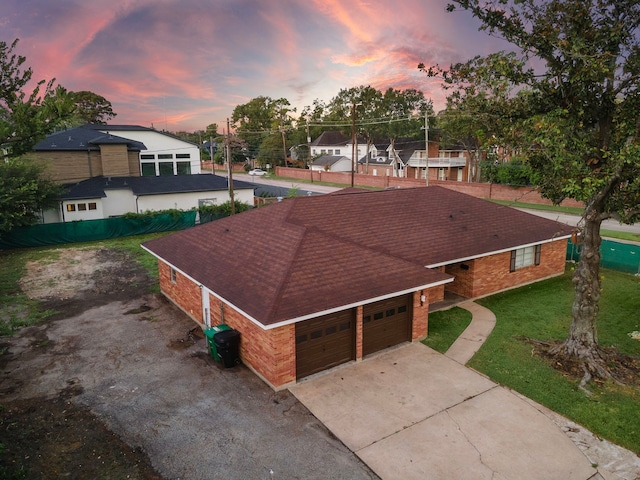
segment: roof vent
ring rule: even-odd
[[[70,142],[72,141],[72,137],[70,135],[68,138],[69,143]]]
[[[57,147],[57,145],[55,143],[55,142],[51,144],[52,149],[53,148]]]

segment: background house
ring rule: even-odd
[[[42,223],[51,223],[102,219],[126,214],[173,209],[189,210],[205,204],[215,205],[229,201],[228,180],[224,177],[200,173],[200,153],[198,145],[152,129],[127,125],[86,125],[49,135],[35,146],[33,154],[36,160],[46,165],[48,172],[54,180],[65,185],[66,191],[61,198],[59,208],[43,212]],[[235,200],[253,205],[253,185],[246,182],[234,181]]]
[[[241,355],[244,363],[275,389],[283,388],[309,375],[407,341],[417,341],[427,336],[429,304],[443,300],[449,293],[469,298],[487,295],[564,273],[567,240],[571,227],[440,187],[377,191],[349,189],[327,195],[298,197],[147,242],[142,246],[158,258],[161,292],[202,326],[225,323],[241,332]],[[211,243],[217,244],[215,259],[208,253]]]
[[[310,169],[316,171],[346,172],[350,172],[352,169],[352,163],[351,159],[345,156],[331,155],[321,155],[313,160],[310,165]]]
[[[53,179],[61,183],[72,183],[98,176],[125,176],[195,174],[201,173],[199,147],[195,144],[181,140],[165,133],[142,127],[117,125],[89,125],[53,133],[34,146],[34,155],[36,160],[46,165]]]
[[[201,173],[200,148],[198,144],[183,140],[171,134],[144,127],[132,125],[90,125],[89,127],[101,132],[113,134],[140,142],[146,146],[140,153],[140,175],[145,176],[176,175],[196,174]]]
[[[57,212],[48,211],[46,223],[64,222],[101,219],[123,215],[127,213],[140,213],[148,211],[177,210],[191,210],[206,205],[220,205],[230,200],[227,177],[208,174],[187,175],[152,177],[95,177],[69,186],[67,192],[61,196],[61,209]],[[234,200],[254,205],[254,185],[246,182],[234,181]]]

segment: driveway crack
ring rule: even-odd
[[[476,452],[478,456],[480,463],[490,471],[492,476],[491,475],[492,480],[496,476],[497,472],[493,470],[490,466],[485,463],[481,452],[461,427],[459,423],[455,420],[451,414],[450,415],[449,409],[446,409],[445,412],[458,431],[464,438],[467,442]]]

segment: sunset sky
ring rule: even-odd
[[[465,12],[446,13],[447,0],[93,0],[2,0],[0,11],[0,40],[9,43],[19,37],[18,53],[26,57],[36,79],[56,79],[57,83],[72,91],[90,90],[111,101],[117,116],[111,123],[133,124],[172,131],[205,129],[211,122],[223,126],[235,107],[259,96],[288,99],[298,112],[318,98],[328,103],[341,89],[367,84],[382,90],[389,88],[417,88],[433,100],[437,112],[445,104],[439,81],[428,78],[416,69],[418,63],[448,65],[474,56],[507,48],[506,44],[478,31],[479,23]]]

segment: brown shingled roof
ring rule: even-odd
[[[206,287],[264,326],[299,320],[376,299],[449,281],[449,275],[426,267],[474,257],[569,235],[570,229],[565,225],[439,187],[380,191],[367,191],[348,189],[328,195],[297,198],[240,214],[146,242],[144,246],[159,257]]]

